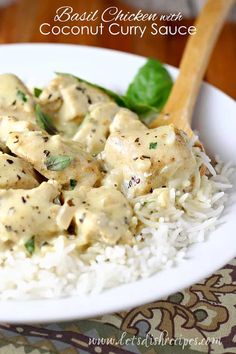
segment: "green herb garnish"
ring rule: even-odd
[[[54,125],[51,117],[43,112],[38,104],[36,104],[35,109],[36,121],[40,128],[46,131],[48,134],[53,135],[57,134],[58,132],[58,131]]]
[[[157,145],[157,142],[151,142],[149,145],[149,149],[156,149]]]
[[[69,156],[65,155],[58,155],[56,156],[49,156],[46,160],[45,164],[48,170],[55,171],[59,171],[63,170],[68,167],[71,163],[73,159]]]
[[[172,80],[170,75],[166,69],[158,60],[152,59],[148,59],[145,65],[140,68],[132,83],[129,86],[125,96],[128,102],[129,108],[137,113],[143,117],[145,117],[153,111],[160,111],[163,107],[166,102],[172,87]]]
[[[25,93],[20,90],[18,90],[17,93],[17,97],[24,102],[27,102],[27,98]]]
[[[72,189],[73,191],[76,186],[77,185],[77,181],[74,179],[70,179],[70,185],[71,191]]]
[[[34,96],[37,98],[41,95],[42,91],[42,89],[35,87],[34,90]]]
[[[35,238],[34,236],[28,240],[24,245],[29,254],[32,255],[34,253],[35,249]]]

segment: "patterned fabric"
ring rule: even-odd
[[[0,324],[0,354],[51,354],[55,353],[70,354],[104,353],[117,354],[127,353],[164,354],[177,354],[181,353],[190,354],[208,353],[215,354],[223,354],[236,353],[236,259],[205,280],[192,286],[187,289],[170,296],[166,299],[161,300],[123,312],[107,315],[94,319],[82,320],[75,322],[33,326],[27,325],[16,325]]]

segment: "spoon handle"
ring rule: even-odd
[[[235,1],[236,0],[208,0],[199,16],[195,25],[197,30],[196,34],[189,37],[181,62],[179,75],[173,87],[167,103],[157,118],[152,122],[151,127],[153,128],[162,125],[173,123],[176,127],[185,131],[190,136],[192,137],[191,122],[193,111],[200,87],[201,83],[209,61],[210,56],[219,34],[230,9]]]

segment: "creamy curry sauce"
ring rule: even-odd
[[[142,227],[137,221],[133,206],[133,198],[150,193],[162,199],[163,204],[168,190],[173,187],[182,190],[192,190],[199,174],[199,164],[194,155],[185,134],[172,126],[164,126],[154,129],[149,129],[141,122],[136,114],[119,106],[105,93],[71,76],[59,75],[44,88],[37,99],[19,79],[11,74],[0,75],[0,238],[1,249],[24,247],[25,243],[34,238],[38,250],[50,244],[50,240],[60,235],[65,235],[77,244],[78,250],[82,250],[95,242],[101,242],[112,245],[119,243],[135,244],[135,237]],[[36,106],[44,118],[50,116],[56,129],[52,135],[48,134],[37,121]]]

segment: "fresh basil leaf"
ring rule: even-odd
[[[71,163],[73,159],[69,156],[65,155],[58,155],[56,156],[51,156],[47,157],[45,164],[48,170],[55,171],[59,171],[63,170],[68,167]]]
[[[17,97],[24,102],[27,102],[27,98],[25,93],[20,90],[18,90],[17,93]]]
[[[158,60],[152,59],[148,59],[144,66],[141,67],[138,72],[133,81],[129,86],[125,96],[126,97],[126,101],[130,109],[134,111],[140,115],[144,115],[148,114],[152,111],[156,111],[158,112],[162,109],[166,102],[172,87],[172,81],[171,77],[168,72],[165,68]]]
[[[41,108],[40,108],[39,104],[36,104],[35,109],[36,121],[40,128],[46,131],[48,134],[53,135],[58,134],[58,131],[54,125],[51,117],[48,115],[42,112]]]
[[[35,249],[35,240],[34,236],[28,240],[24,245],[29,254],[32,255],[34,253]]]
[[[71,74],[66,73],[62,73],[56,72],[57,75],[66,76],[70,76],[76,79],[80,82],[82,82],[91,86],[95,88],[99,89],[105,93],[115,101],[118,105],[122,107],[126,107],[126,105],[125,100],[123,96],[118,94],[113,91],[109,89],[107,89],[99,85],[92,83],[89,82],[85,80]]]
[[[42,89],[35,87],[34,90],[34,96],[37,98],[39,98],[40,94],[41,96],[42,90]]]
[[[72,189],[73,191],[76,186],[77,185],[77,181],[74,179],[70,179],[70,185],[71,191]]]

